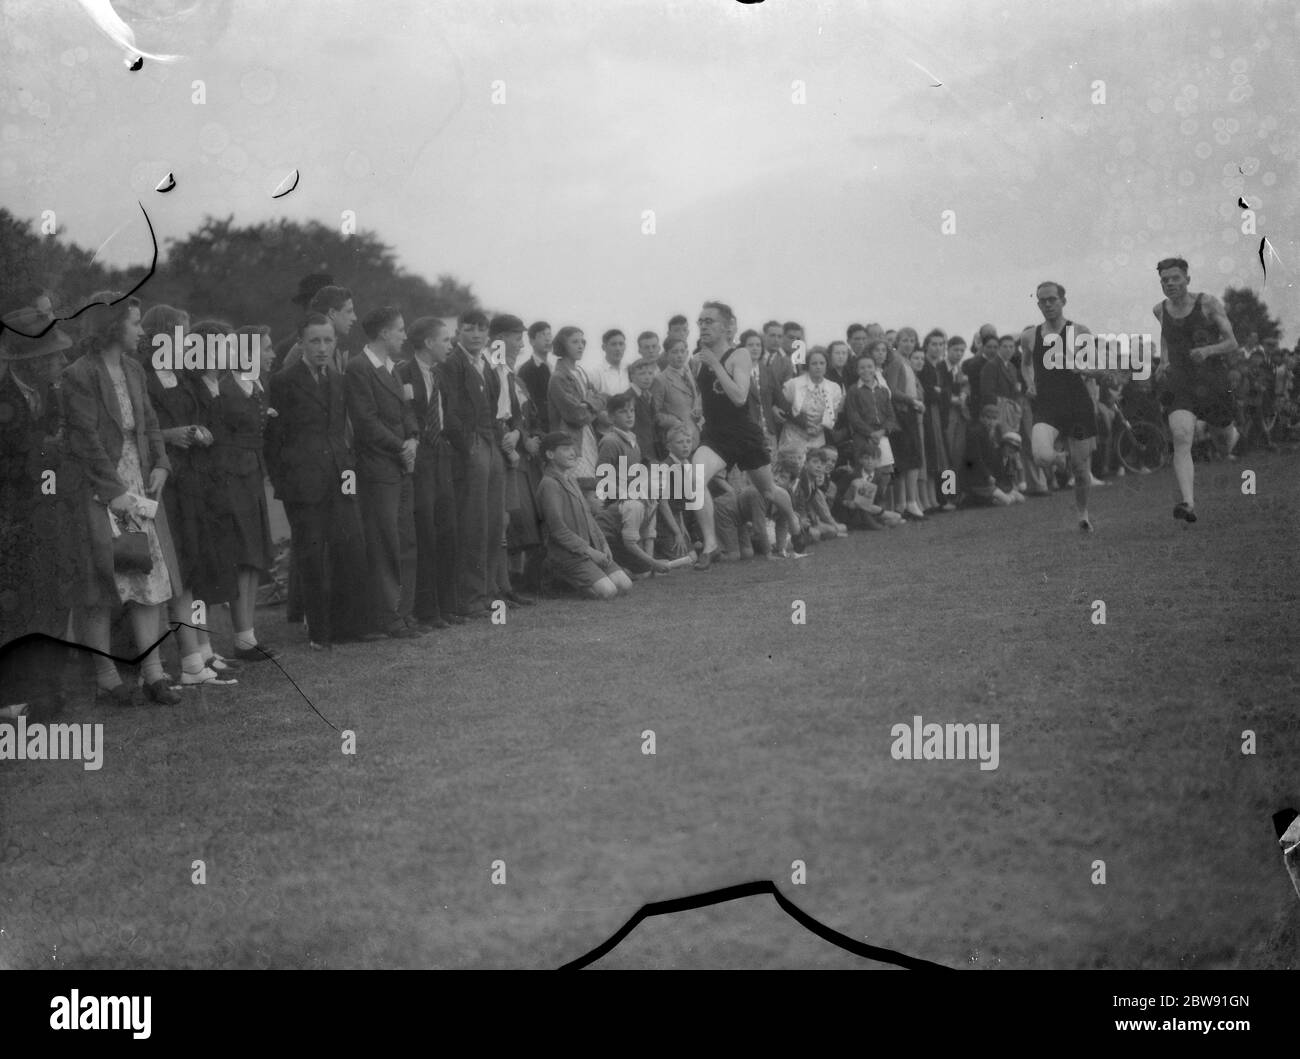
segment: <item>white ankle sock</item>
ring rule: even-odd
[[[237,648],[245,650],[251,649],[257,646],[257,641],[253,629],[241,631],[235,632],[235,643]]]
[[[196,675],[201,672],[205,664],[205,660],[200,652],[195,652],[182,658],[182,671],[187,674]]]

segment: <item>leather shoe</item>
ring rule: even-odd
[[[512,591],[503,593],[501,598],[505,599],[508,603],[512,603],[518,606],[531,606],[535,605],[535,600],[518,594]]]
[[[442,615],[442,619],[447,623],[451,625],[458,625],[465,624],[467,619],[457,613],[451,612],[447,612]]]
[[[153,702],[162,705],[175,705],[181,702],[182,698],[180,694],[173,690],[167,680],[163,679],[147,684],[144,689],[146,697]]]
[[[120,707],[131,707],[136,705],[131,689],[124,682],[111,689],[98,688],[96,695],[96,704]]]
[[[387,631],[387,637],[395,639],[410,639],[417,638],[420,634],[413,629],[409,627],[404,623],[398,623],[389,627]]]
[[[246,662],[259,662],[277,657],[279,653],[276,649],[267,644],[259,644],[251,648],[236,647],[233,653],[235,659]]]

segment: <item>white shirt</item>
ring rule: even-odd
[[[593,374],[592,385],[599,392],[607,396],[611,396],[625,392],[631,387],[627,368],[621,364],[616,369],[605,360]]]
[[[442,415],[443,406],[440,389],[435,386],[432,367],[424,362],[420,357],[416,355],[415,361],[421,373],[426,389],[426,394],[431,395],[436,402],[440,422],[446,422]]]
[[[363,350],[364,353],[375,368],[379,370],[385,370],[391,375],[393,371],[393,363],[390,357],[378,354],[367,344]]]

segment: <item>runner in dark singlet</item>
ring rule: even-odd
[[[1065,290],[1058,282],[1047,281],[1037,286],[1036,297],[1045,322],[1021,334],[1022,368],[1028,392],[1032,398],[1033,420],[1031,447],[1034,461],[1050,479],[1056,459],[1055,445],[1059,435],[1066,437],[1073,478],[1079,528],[1085,533],[1093,531],[1088,510],[1089,487],[1091,482],[1091,460],[1096,440],[1096,413],[1081,372],[1068,368],[1046,367],[1044,357],[1047,347],[1044,335],[1061,335],[1062,348],[1069,354],[1066,333],[1069,327],[1074,335],[1091,333],[1087,327],[1064,318]]]
[[[696,487],[703,504],[697,515],[705,546],[695,569],[706,570],[720,554],[715,531],[713,505],[707,482],[733,464],[747,472],[753,485],[764,499],[774,504],[793,535],[800,527],[787,492],[774,484],[765,438],[749,409],[753,388],[752,365],[749,352],[744,347],[732,348],[730,338],[735,330],[735,315],[728,305],[718,302],[705,302],[699,320],[700,335],[698,383],[705,420],[693,461],[700,477]]]
[[[765,439],[754,418],[753,410],[757,405],[756,394],[751,384],[745,404],[736,405],[726,393],[713,368],[702,363],[698,379],[704,422],[701,434],[701,443],[707,445],[727,462],[728,467],[734,464],[744,471],[767,465],[769,461]],[[734,349],[724,354],[719,363],[721,370],[726,371],[728,362],[735,353]]]
[[[1197,520],[1194,505],[1194,467],[1191,454],[1197,419],[1204,419],[1221,451],[1230,454],[1237,441],[1234,419],[1234,398],[1229,380],[1225,354],[1238,347],[1231,326],[1220,301],[1209,293],[1193,293],[1188,290],[1188,263],[1180,258],[1166,258],[1156,265],[1166,299],[1153,308],[1153,314],[1161,323],[1161,364],[1156,377],[1169,405],[1168,420],[1174,444],[1173,466],[1180,499],[1173,511],[1174,517],[1191,523]]]

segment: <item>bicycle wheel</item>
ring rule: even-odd
[[[1118,439],[1117,452],[1122,464],[1131,472],[1138,473],[1157,470],[1165,464],[1168,456],[1166,439],[1159,427],[1149,422],[1140,421],[1129,424]]]

